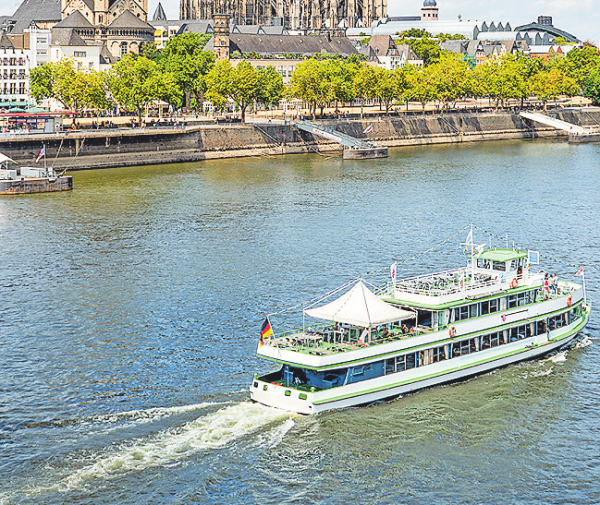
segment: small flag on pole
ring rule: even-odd
[[[265,340],[266,340],[270,339],[273,334],[272,328],[269,320],[267,315],[262,326],[260,334],[260,340],[259,345],[262,347],[264,344]]]
[[[578,276],[582,276],[584,272],[584,268],[583,265],[575,275]]]
[[[363,134],[367,134],[371,132],[372,132],[373,128],[372,124],[371,126],[370,124],[363,132]]]
[[[395,281],[396,279],[397,267],[397,262],[394,262],[390,267],[390,274],[392,281]]]
[[[36,160],[36,163],[39,162],[40,159],[46,155],[45,146],[46,145],[44,145],[38,156]]]

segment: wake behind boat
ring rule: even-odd
[[[263,404],[303,414],[308,414],[369,403],[440,384],[458,380],[521,361],[540,357],[569,343],[586,326],[592,306],[586,301],[584,284],[550,278],[544,271],[533,271],[539,260],[539,253],[531,251],[477,247],[472,243],[472,231],[466,244],[471,248],[471,256],[466,267],[399,280],[395,280],[395,268],[391,280],[383,289],[373,291],[360,279],[341,296],[326,304],[306,309],[303,314],[316,323],[285,334],[273,334],[268,317],[263,326],[257,356],[282,365],[277,371],[254,377],[250,390],[252,399]],[[584,276],[582,267],[576,275]]]

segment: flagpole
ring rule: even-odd
[[[584,303],[587,304],[586,296],[585,281],[585,274],[583,270],[582,273],[582,279],[583,287]]]
[[[43,144],[44,156],[44,166],[46,174],[47,176],[48,174],[47,167],[46,156],[45,143]]]

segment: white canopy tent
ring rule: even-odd
[[[348,291],[337,299],[325,305],[305,310],[305,314],[314,318],[342,323],[366,328],[370,328],[391,322],[414,318],[415,314],[409,311],[399,309],[381,300],[360,280]]]
[[[0,154],[0,163],[5,163],[7,161],[13,162],[14,164],[14,161],[7,156],[1,153]]]

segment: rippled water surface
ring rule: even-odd
[[[248,402],[252,373],[271,369],[254,356],[263,315],[303,302],[361,275],[376,285],[385,281],[391,261],[399,260],[401,276],[463,265],[465,258],[458,244],[467,237],[463,228],[470,223],[546,255],[543,267],[569,279],[584,263],[588,298],[595,302],[599,287],[600,144],[572,145],[559,141],[523,141],[395,149],[389,159],[357,162],[315,155],[235,160],[74,173],[74,192],[0,199],[0,302],[0,504],[138,504],[142,503],[273,504],[411,503],[588,504],[600,502],[599,319],[597,309],[574,346],[543,359],[513,366],[458,384],[431,389],[390,402],[303,418]],[[413,257],[451,237],[450,241],[425,256]],[[476,238],[489,243],[489,237],[476,229]],[[492,244],[503,246],[504,241],[494,236]]]

